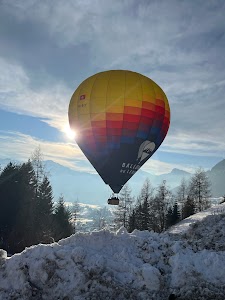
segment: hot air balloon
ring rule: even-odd
[[[101,177],[105,183],[109,185],[114,193],[118,194],[124,185],[140,168],[153,154],[159,147],[163,141],[168,131],[170,120],[170,110],[168,101],[166,96],[162,89],[153,81],[147,77],[135,72],[124,70],[111,70],[98,73],[84,80],[78,87],[72,96],[69,106],[69,122],[72,130],[76,132],[76,142]],[[117,197],[113,197],[115,201],[111,204],[118,204]]]

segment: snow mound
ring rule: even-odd
[[[191,246],[194,251],[198,251],[206,249],[210,250],[219,251],[225,251],[225,213],[220,215],[216,215],[208,216],[201,222],[197,222],[191,225],[188,231],[181,236]]]
[[[221,204],[213,205],[213,206],[206,210],[195,214],[185,219],[184,219],[175,225],[171,227],[168,231],[171,233],[176,234],[181,234],[189,230],[190,226],[191,225],[197,222],[199,222],[203,220],[208,216],[220,214],[225,213],[225,203],[223,203]]]
[[[178,240],[177,235],[167,233],[159,234],[152,232],[136,230],[129,234],[124,227],[115,233],[105,230],[88,233],[78,233],[60,241],[49,245],[42,244],[28,248],[21,253],[8,258],[5,251],[0,250],[0,299],[6,300],[11,299],[48,299],[81,300],[122,299],[159,300],[169,299],[170,294],[175,294],[177,299],[224,299],[225,289],[225,268],[220,267],[225,265],[225,251],[218,251],[214,248],[204,249],[204,240],[202,240],[202,247],[196,247],[196,240],[201,244],[197,231],[190,233],[190,240],[186,241],[183,236]],[[215,233],[223,224],[224,220],[221,215],[221,219],[210,224],[210,220],[205,219],[205,227],[211,228]],[[208,230],[203,230],[201,239],[205,239],[209,232]],[[225,240],[222,233],[220,243]],[[199,232],[201,229],[199,224]]]

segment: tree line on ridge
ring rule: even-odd
[[[79,230],[76,222],[79,216],[79,203],[75,203],[72,211],[66,208],[63,196],[59,197],[58,202],[54,202],[53,192],[48,175],[44,168],[42,155],[40,148],[37,148],[27,162],[22,164],[15,164],[10,162],[0,173],[0,247],[12,254],[23,251],[26,247],[40,243],[50,243],[69,236]],[[115,230],[123,226],[130,232],[134,230],[152,230],[159,233],[164,231],[181,220],[197,212],[207,209],[210,205],[210,182],[205,171],[199,168],[188,182],[183,178],[175,193],[172,193],[165,180],[157,188],[153,187],[148,179],[144,182],[138,197],[134,199],[130,186],[126,184],[120,192],[120,203],[113,213],[113,220],[107,221],[109,215],[109,210],[105,207],[99,210],[93,223],[97,229],[109,228]]]

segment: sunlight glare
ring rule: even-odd
[[[69,125],[70,124],[66,124],[64,127],[64,130],[63,130],[67,137],[68,138],[71,140],[74,140],[76,136],[76,133],[72,130],[71,129]]]

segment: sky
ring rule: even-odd
[[[65,1],[55,0],[42,1],[36,0],[0,0],[0,153],[0,159],[10,158],[16,160],[26,161],[39,145],[44,157],[74,169],[94,173],[93,168],[82,153],[76,143],[68,136],[68,106],[73,92],[84,79],[98,72],[114,69],[123,69],[138,72],[154,80],[165,92],[169,101],[171,110],[171,125],[167,136],[162,145],[142,169],[154,174],[169,173],[174,167],[192,172],[200,166],[206,169],[212,168],[216,163],[225,158],[225,53],[225,1],[208,1],[204,0],[182,1],[106,0]]]

